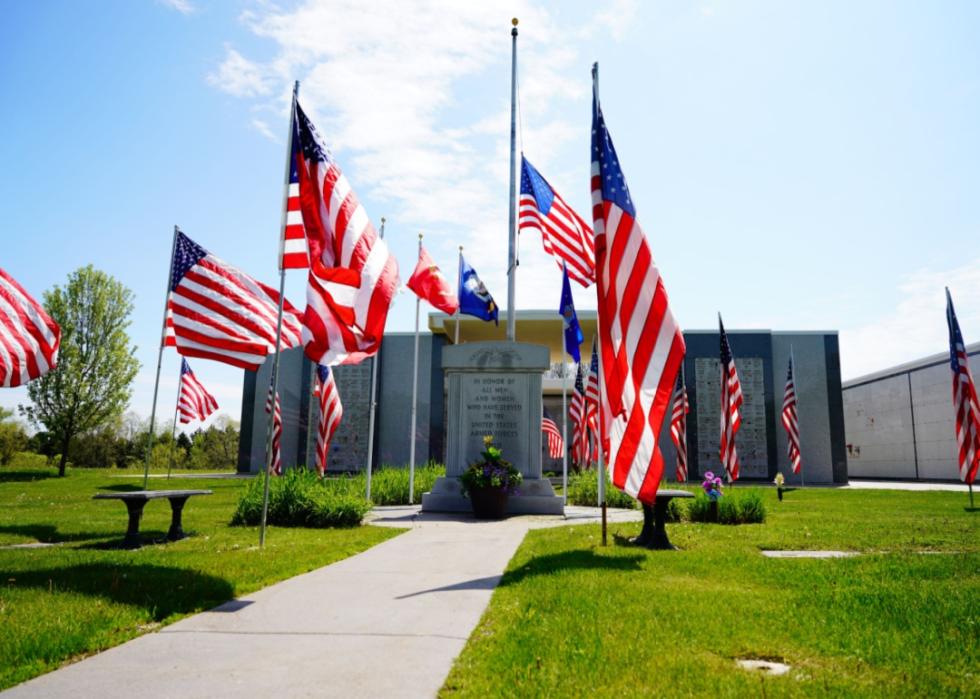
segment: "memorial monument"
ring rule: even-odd
[[[542,376],[550,365],[548,347],[513,342],[478,342],[446,347],[443,352],[442,365],[448,383],[446,476],[437,480],[431,492],[423,494],[422,511],[469,512],[472,506],[462,492],[458,478],[473,463],[480,460],[484,436],[492,435],[496,444],[503,450],[503,457],[519,469],[525,479],[517,492],[508,499],[507,514],[563,514],[562,498],[556,495],[549,480],[542,478]]]

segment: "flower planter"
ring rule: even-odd
[[[508,491],[504,488],[492,487],[472,488],[468,493],[472,505],[474,516],[480,519],[501,519],[505,517],[508,498]]]

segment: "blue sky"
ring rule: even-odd
[[[406,280],[414,264],[417,232],[441,267],[453,271],[459,244],[499,301],[505,300],[510,17],[520,16],[521,139],[527,156],[575,208],[587,217],[591,61],[600,61],[602,104],[643,226],[668,288],[674,313],[685,329],[712,327],[720,310],[729,328],[838,329],[844,378],[945,349],[942,285],[951,285],[967,342],[980,341],[980,45],[976,41],[980,7],[974,3],[822,2],[609,2],[501,3],[312,1],[296,3],[151,1],[22,3],[7,6],[0,32],[0,218],[4,244],[0,264],[36,296],[88,262],[114,275],[136,293],[132,332],[143,367],[134,389],[133,409],[148,415],[173,224],[216,254],[268,283],[275,284],[288,98],[292,80],[373,220],[388,217],[387,236]],[[521,240],[518,308],[557,307],[561,276],[534,235]],[[241,371],[200,360],[192,366],[233,418],[240,413]],[[165,416],[173,407],[179,360],[170,352],[164,358],[160,405]],[[390,330],[413,329],[413,298],[401,295],[389,315]],[[297,305],[304,303],[304,275],[289,274],[286,294]],[[0,392],[0,406],[26,401],[23,388]],[[576,288],[578,306],[595,308],[594,295]]]

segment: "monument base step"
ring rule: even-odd
[[[563,499],[555,494],[550,482],[546,479],[525,479],[519,489],[520,493],[509,496],[507,506],[507,513],[516,515],[531,514],[564,515]],[[470,500],[464,496],[458,478],[440,477],[435,483],[431,491],[422,495],[422,512],[472,512],[472,506]]]

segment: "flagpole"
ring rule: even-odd
[[[180,402],[181,394],[181,384],[179,380],[177,398],[175,408],[172,432],[172,447],[170,457],[168,464],[167,480],[169,481],[171,477],[171,472],[175,451],[175,435]]]
[[[278,373],[280,354],[282,321],[284,301],[285,269],[283,265],[282,247],[279,255],[280,275],[280,282],[278,306],[275,349],[272,373],[272,409],[269,414],[265,476],[263,494],[263,504],[261,520],[259,546],[264,547],[266,531],[270,477],[270,472],[273,456],[275,405],[278,398]],[[299,81],[295,81],[292,98],[287,145],[284,180],[280,246],[284,245],[287,217],[287,207],[290,175],[292,164],[292,139],[299,85]]]
[[[685,361],[686,357],[686,352],[684,357],[682,357],[680,369],[681,382],[684,393],[685,404],[687,404]],[[688,431],[687,427],[688,417],[688,412],[684,412],[684,442],[683,446],[686,454],[691,454],[688,448],[687,437]],[[685,468],[686,478],[684,482],[687,482],[690,478],[690,460],[689,456],[685,460]]]
[[[512,342],[516,341],[515,300],[516,290],[517,245],[516,212],[516,74],[518,23],[518,18],[512,18],[512,73],[511,96],[510,147],[509,217],[508,295],[507,324],[507,340]]]
[[[418,363],[419,347],[419,333],[420,297],[416,296],[415,332],[414,347],[412,404],[411,417],[410,454],[409,493],[409,504],[414,504],[414,485],[416,428],[417,420]],[[419,233],[419,255],[421,255],[423,233]]]
[[[791,343],[791,356],[790,358],[793,369],[793,375],[794,391],[796,399],[797,417],[797,434],[800,464],[800,486],[802,490],[805,486],[802,453],[802,443],[801,416],[800,384],[797,365],[795,361],[795,356],[793,346]]]
[[[459,297],[459,293],[461,281],[461,274],[463,259],[462,254],[463,246],[459,246],[459,257],[457,281],[457,294]],[[459,328],[460,320],[460,307],[458,304],[455,316],[456,320],[454,344],[458,345],[460,339],[459,335],[460,327]]]
[[[167,278],[167,288],[165,296],[165,303],[158,355],[154,390],[145,456],[145,463],[143,489],[146,490],[148,485],[148,477],[149,463],[153,439],[154,428],[163,353],[166,334],[166,324],[170,298],[173,268],[173,260],[176,248],[176,243],[179,227],[175,224],[173,234],[172,247]]]
[[[568,471],[568,450],[567,427],[567,376],[565,372],[564,353],[564,344],[565,340],[563,328],[561,341],[562,353],[561,357],[563,373],[562,376],[562,416],[563,420],[562,427],[563,449],[563,505],[567,505]]]
[[[310,435],[313,434],[313,468],[316,469],[317,452],[316,454],[317,432],[313,427],[314,396],[316,385],[316,379],[317,365],[311,362],[311,374],[308,389],[308,394],[309,398],[308,402],[307,423],[307,437],[306,448],[304,451],[304,460],[306,469],[310,470],[309,456],[311,450],[310,439]]]
[[[376,398],[377,388],[378,362],[381,350],[381,344],[379,344],[378,349],[372,358],[372,373],[370,395],[368,449],[367,453],[366,476],[366,500],[371,501],[371,495],[373,460],[373,452],[375,429],[375,417],[377,402]],[[382,240],[384,239],[385,226],[386,222],[385,216],[380,218],[381,223],[379,235]]]
[[[602,509],[602,545],[606,546],[606,509],[605,486],[605,470],[602,435],[603,428],[602,401],[602,388],[603,384],[602,357],[601,351],[597,352],[599,368],[597,379],[597,389],[599,399],[597,403],[597,446],[599,471],[598,489],[600,505]],[[598,106],[599,84],[598,63],[594,62],[592,68],[594,103]],[[597,316],[597,329],[601,318]],[[597,283],[596,288],[598,293],[600,287]],[[599,299],[599,308],[601,309],[601,299]],[[592,341],[595,345],[595,336]],[[592,115],[594,120],[596,115]]]

